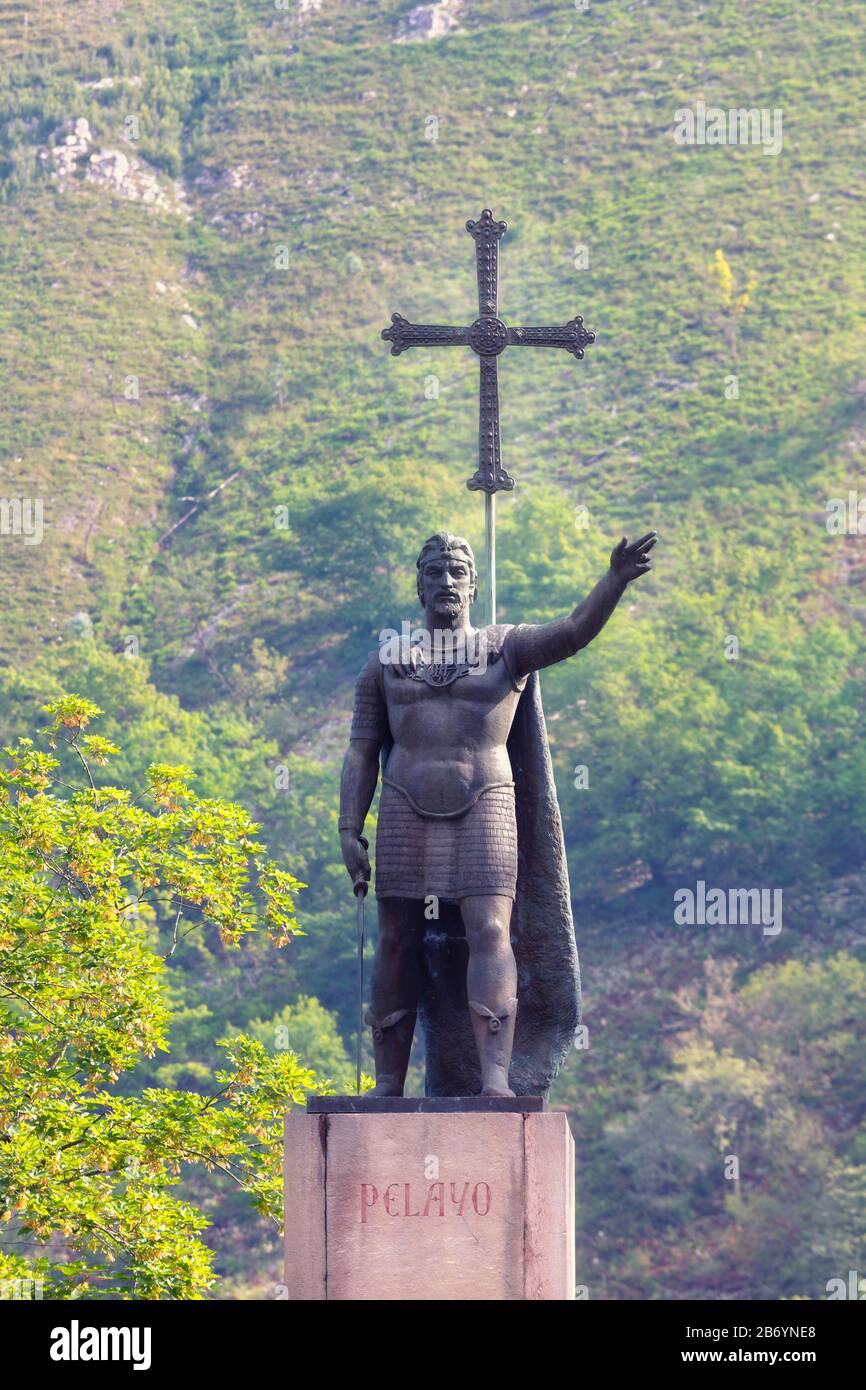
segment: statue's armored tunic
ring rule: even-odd
[[[435,809],[418,801],[425,794],[420,786],[407,786],[400,774],[401,761],[393,746],[394,735],[389,720],[389,672],[374,654],[358,678],[351,738],[375,739],[384,746],[382,785],[378,822],[375,884],[377,897],[436,898],[453,902],[470,895],[493,894],[515,899],[518,854],[513,775],[505,753],[505,738],[527,678],[516,679],[509,657],[508,628],[486,629],[486,667],[461,676],[462,690],[455,689],[457,682],[429,694],[430,701],[470,701],[473,709],[497,710],[505,723],[501,762],[498,766],[466,756],[456,764],[464,770],[446,804]],[[401,712],[393,709],[392,699],[394,723],[401,726]],[[398,692],[410,689],[404,679]],[[423,707],[416,713],[423,719]]]
[[[513,786],[492,788],[481,794],[475,804],[460,817],[431,818],[419,813],[393,784],[386,783],[382,790],[379,812],[375,882],[377,897],[437,898],[457,901],[469,895],[494,894],[515,899],[517,871],[517,836]]]

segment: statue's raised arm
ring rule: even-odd
[[[517,626],[508,636],[508,658],[515,677],[519,678],[572,656],[591,642],[606,624],[630,582],[651,569],[650,553],[657,540],[657,534],[651,531],[630,545],[624,536],[611,553],[609,569],[585,599],[580,602],[569,616],[543,624]]]

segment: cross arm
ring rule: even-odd
[[[413,346],[452,346],[469,344],[469,328],[441,325],[413,324],[397,312],[391,315],[391,326],[382,330],[381,337],[385,340],[391,342],[391,354],[396,356]]]
[[[563,326],[535,327],[514,327],[508,329],[508,345],[545,346],[565,349],[579,359],[584,358],[584,349],[595,341],[596,334],[584,328],[582,316],[576,316]]]

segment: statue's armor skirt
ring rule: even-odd
[[[436,818],[420,815],[396,786],[385,783],[381,792],[376,839],[376,897],[424,898],[430,896],[456,901],[472,895],[501,895],[515,900],[517,872],[517,837],[513,786],[494,786],[485,791],[467,811],[456,817]]]

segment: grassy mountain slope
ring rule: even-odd
[[[602,1136],[668,1074],[681,990],[703,990],[705,960],[731,959],[742,974],[792,955],[813,961],[862,940],[863,771],[864,537],[827,535],[825,500],[864,487],[866,236],[861,8],[855,1],[625,4],[594,0],[587,12],[524,0],[465,0],[454,33],[425,42],[397,43],[408,3],[329,0],[282,9],[246,0],[81,3],[8,5],[0,25],[3,106],[0,331],[4,495],[44,498],[44,542],[0,537],[3,664],[19,669],[96,679],[72,641],[88,613],[100,652],[137,652],[158,689],[179,699],[219,750],[225,718],[237,712],[263,749],[259,766],[225,774],[309,887],[310,937],[296,948],[284,993],[270,977],[243,1007],[264,1018],[299,988],[313,989],[351,1027],[351,944],[334,837],[336,776],[354,675],[380,627],[414,614],[413,565],[420,539],[443,525],[469,536],[483,564],[483,505],[462,486],[476,465],[477,364],[468,351],[413,352],[394,360],[378,335],[396,309],[415,321],[466,323],[476,316],[473,246],[462,225],[487,205],[510,223],[501,251],[501,312],[508,323],[558,323],[579,312],[599,336],[584,360],[514,349],[500,359],[504,461],[519,485],[499,506],[500,619],[537,621],[568,610],[602,569],[613,540],[656,526],[662,537],[656,570],[587,656],[544,680],[587,978],[592,1048],[574,1057],[561,1084],[585,1151],[609,1160]],[[786,885],[789,927],[776,942],[735,928],[704,937],[671,936],[671,885],[715,874],[724,883]],[[616,1186],[599,1169],[583,1194],[598,1293],[670,1296],[672,1274],[647,1273],[640,1220],[616,1226]],[[676,145],[675,112],[696,102],[782,111],[783,148]],[[165,207],[88,176],[92,152],[119,151],[157,181]],[[74,171],[58,176],[56,148],[75,119],[87,119],[90,141]],[[736,1286],[696,1257],[679,1289],[729,1297]],[[292,766],[291,794],[274,792],[274,758]],[[767,1288],[812,1296],[799,1270]],[[591,803],[572,784],[576,764],[590,767]],[[708,1225],[723,1244],[727,1218],[710,1204]],[[25,706],[9,695],[2,728]],[[741,642],[738,662],[724,655],[730,633]]]

